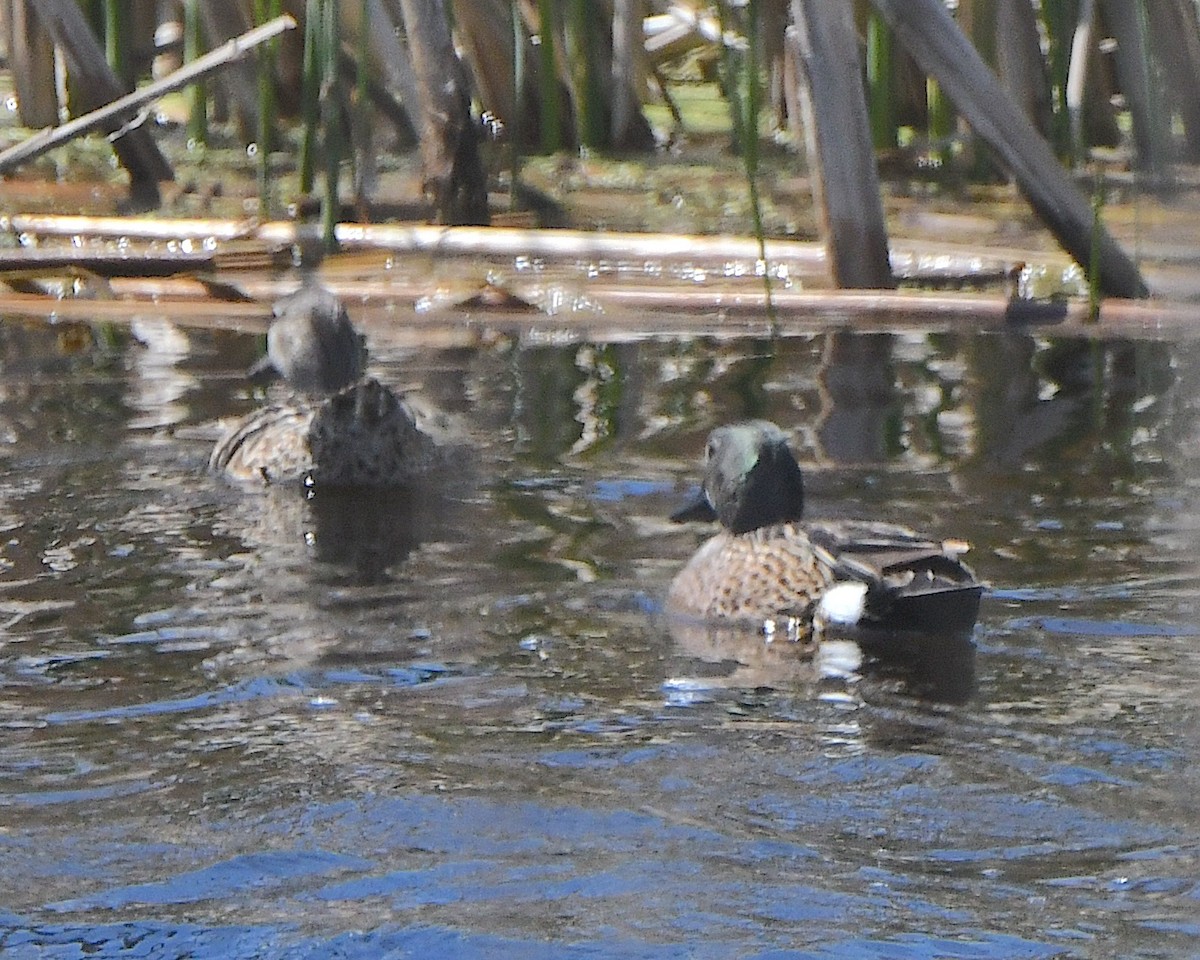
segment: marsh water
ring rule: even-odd
[[[253,337],[179,328],[154,315],[124,331],[8,321],[0,325],[0,951],[7,957],[699,957],[1186,957],[1200,950],[1200,344],[1066,339],[1022,333],[815,332],[771,339],[631,336],[604,342],[510,331],[442,344],[373,342],[375,371],[456,416],[472,453],[454,475],[380,499],[239,490],[205,473],[211,423],[258,404],[241,377],[259,346]],[[970,541],[973,566],[991,584],[971,643],[921,645],[879,662],[840,642],[808,659],[793,644],[756,635],[699,639],[663,619],[659,598],[706,530],[665,520],[692,486],[708,428],[744,416],[768,416],[793,432],[814,516],[872,515]]]

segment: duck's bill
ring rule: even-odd
[[[263,354],[247,371],[247,378],[256,385],[267,385],[280,377],[280,373],[267,354]]]
[[[702,491],[694,500],[685,504],[670,515],[670,520],[677,523],[694,522],[699,521],[710,522],[716,520],[717,516],[712,506]]]

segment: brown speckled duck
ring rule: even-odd
[[[675,513],[673,520],[718,520],[723,529],[701,546],[671,583],[665,604],[668,613],[706,621],[747,623],[770,630],[786,626],[792,635],[808,639],[815,624],[859,631],[966,634],[975,624],[983,586],[960,558],[967,545],[956,541],[936,542],[898,525],[861,521],[802,523],[803,487],[800,469],[781,430],[772,422],[757,420],[720,427],[707,440],[702,498]]]
[[[236,480],[259,483],[302,481],[313,487],[387,487],[407,484],[429,472],[441,459],[443,447],[419,425],[420,417],[416,409],[374,378],[362,378],[366,355],[362,340],[335,295],[310,280],[295,293],[277,301],[267,338],[268,353],[250,372],[257,381],[281,376],[298,394],[292,401],[267,405],[246,415],[219,439],[210,457],[210,468]]]

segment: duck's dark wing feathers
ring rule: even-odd
[[[866,617],[874,626],[889,630],[918,630],[935,633],[969,632],[975,622],[983,587],[969,567],[958,556],[966,550],[966,544],[936,542],[901,526],[863,521],[840,521],[808,524],[806,528],[812,543],[826,554],[837,580],[858,580],[867,584]]]

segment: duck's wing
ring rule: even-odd
[[[811,542],[825,554],[837,580],[856,580],[867,585],[865,617],[871,624],[889,630],[907,631],[914,630],[945,634],[968,632],[976,621],[983,585],[961,557],[969,547],[961,541],[934,541],[902,526],[864,521],[841,521],[808,524],[806,528]]]
[[[255,410],[241,419],[218,440],[210,457],[209,468],[238,481],[263,483],[282,482],[303,478],[312,468],[312,458],[308,436],[314,413],[313,407],[296,405],[272,405]]]

